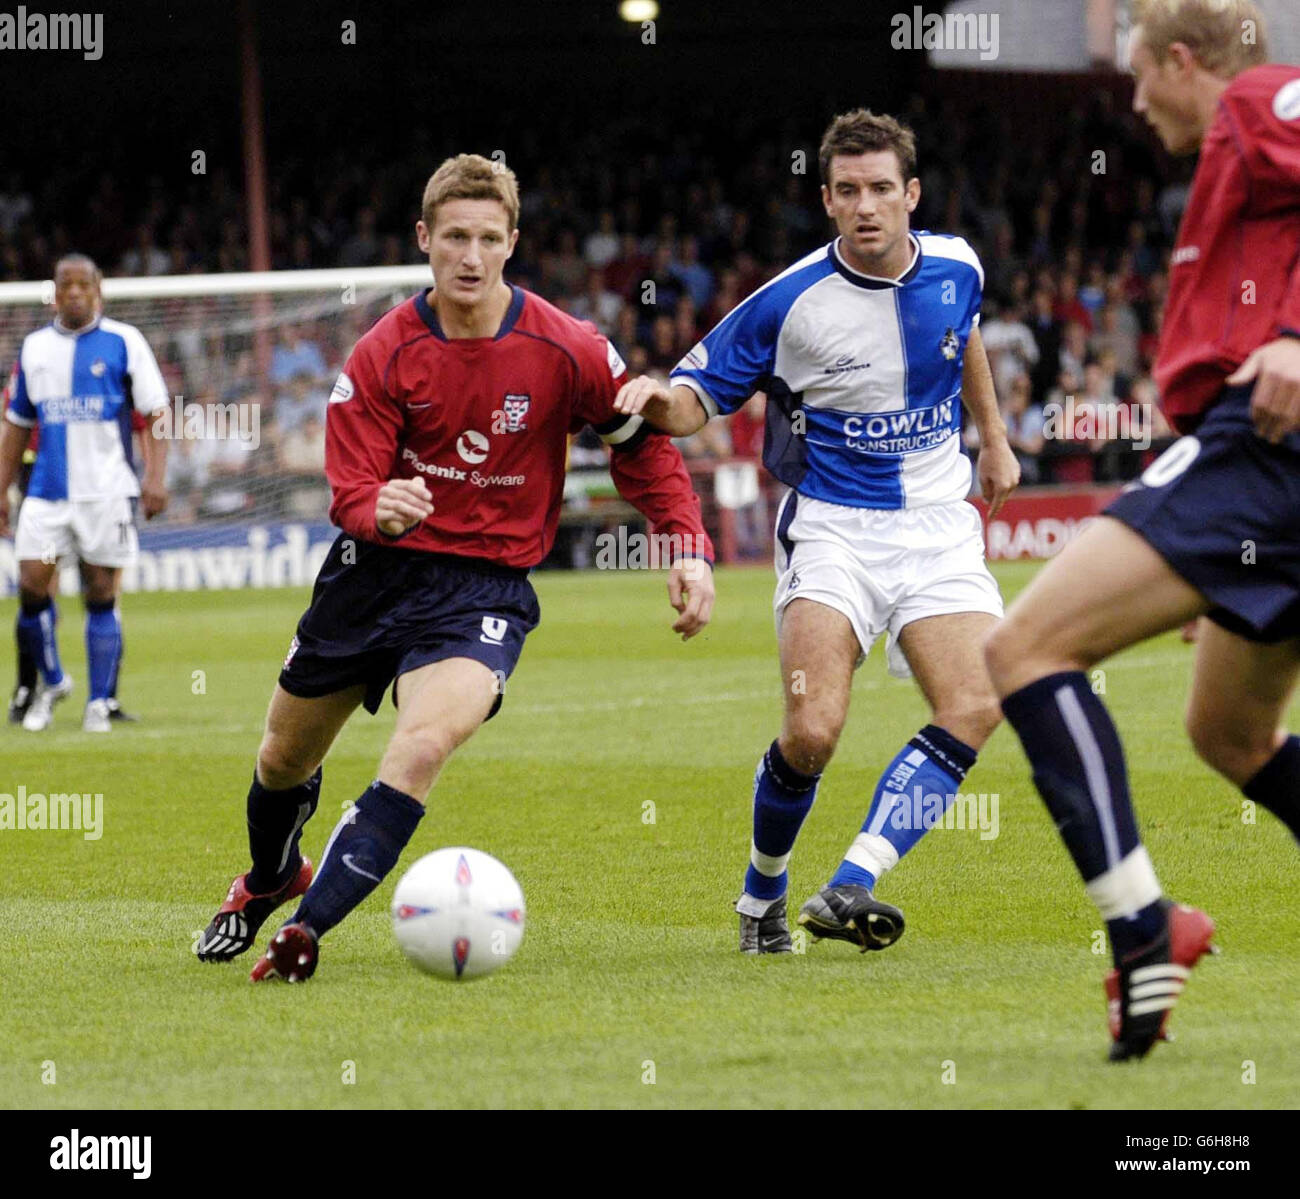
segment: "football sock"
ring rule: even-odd
[[[121,665],[124,655],[124,639],[120,615],[118,621],[118,652],[108,690],[108,698],[116,700]]]
[[[1278,749],[1273,756],[1242,788],[1243,794],[1269,810],[1285,824],[1294,836],[1300,839],[1300,737],[1292,734]]]
[[[246,807],[249,842],[253,866],[245,880],[246,887],[254,895],[270,894],[283,886],[297,869],[300,855],[297,851],[302,829],[315,811],[319,800],[323,769],[319,767],[310,778],[297,786],[278,791],[265,788],[255,773],[248,794]]]
[[[1082,671],[1051,674],[1002,699],[1002,711],[1018,734],[1033,771],[1033,779],[1109,931],[1115,961],[1155,940],[1167,925],[1161,902],[1161,889],[1144,847],[1140,843],[1130,800],[1123,754],[1118,735],[1105,707],[1091,689]]]
[[[937,725],[929,724],[917,733],[892,760],[879,780],[866,819],[828,885],[855,884],[873,888],[880,875],[895,865],[941,817],[953,801],[963,779],[976,760],[976,751]]]
[[[86,601],[85,635],[89,676],[89,700],[107,699],[111,693],[110,688],[116,669],[120,647],[120,625],[115,601],[99,602]]]
[[[17,628],[20,642],[37,663],[47,685],[55,685],[62,681],[63,674],[59,660],[56,635],[58,615],[56,606],[51,598],[47,597],[34,605],[22,600]]]
[[[31,690],[35,688],[38,676],[37,658],[25,643],[17,618],[15,625],[15,639],[17,650],[17,668],[18,672],[17,685]]]
[[[775,740],[758,764],[754,784],[753,836],[750,863],[745,875],[744,892],[737,906],[737,911],[754,916],[763,915],[771,902],[786,894],[788,879],[786,865],[800,828],[814,801],[821,774],[807,775],[788,764]]]
[[[307,924],[320,937],[336,925],[374,890],[396,863],[424,813],[424,807],[411,796],[376,780],[343,816],[327,844],[319,872],[290,921]]]

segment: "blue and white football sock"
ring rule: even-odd
[[[412,797],[376,779],[353,806],[345,812],[326,845],[320,869],[290,922],[307,924],[319,937],[324,935],[365,899],[394,867],[424,813],[424,807]]]
[[[35,605],[22,600],[18,624],[18,635],[25,649],[37,662],[44,680],[48,686],[55,686],[63,680],[63,673],[59,659],[56,634],[58,614],[54,601],[47,596]]]
[[[1167,919],[1160,903],[1162,892],[1148,856],[1139,839],[1129,793],[1122,748],[1113,722],[1081,670],[1049,675],[1002,699],[1003,714],[1018,734],[1033,770],[1033,779],[1108,929],[1117,966],[1125,955],[1150,943],[1163,932]]]
[[[788,885],[787,862],[801,826],[813,803],[821,774],[808,775],[793,768],[782,755],[778,742],[774,741],[758,764],[754,782],[753,836],[749,866],[744,878],[744,891],[736,906],[737,912],[752,916],[763,916],[773,901],[785,895]]]
[[[105,602],[86,602],[85,636],[89,677],[90,701],[109,698],[117,668],[121,643],[119,615],[114,600]]]
[[[878,782],[869,811],[861,829],[828,885],[854,884],[874,888],[879,877],[897,863],[943,815],[953,801],[967,772],[976,760],[976,751],[935,724],[925,726],[907,743],[886,768]]]

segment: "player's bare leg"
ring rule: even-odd
[[[827,886],[805,905],[799,921],[818,932],[854,942],[864,950],[886,948],[903,934],[903,915],[873,895],[880,877],[895,866],[952,804],[968,769],[1000,720],[1000,710],[982,662],[983,640],[998,618],[989,612],[969,611],[924,617],[908,623],[899,633],[899,645],[932,711],[931,721],[906,744],[883,771],[862,826]]]
[[[305,893],[313,877],[312,863],[297,850],[302,829],[315,810],[319,799],[322,762],[333,742],[364,696],[364,685],[309,699],[292,695],[277,683],[272,695],[247,804],[247,820],[252,869],[232,880],[225,900],[205,930],[194,952],[205,962],[228,961],[250,948],[261,926],[279,906]]]
[[[759,761],[754,782],[753,836],[743,892],[735,906],[740,918],[740,950],[747,954],[792,952],[792,943],[786,917],[787,863],[800,828],[812,805],[821,773],[833,754],[847,715],[854,668],[862,649],[849,621],[841,612],[816,601],[800,598],[788,603],[781,614],[779,649],[784,711],[781,732]]]
[[[112,729],[109,699],[113,692],[121,647],[121,628],[116,603],[120,587],[121,569],[82,561],[81,571],[86,619],[85,637],[89,676],[89,695],[83,719],[83,731],[107,733]]]
[[[342,818],[327,843],[319,871],[289,923],[278,932],[251,974],[254,981],[274,976],[293,982],[310,978],[317,964],[319,938],[340,922],[373,891],[396,864],[423,814],[423,802],[447,758],[486,720],[499,694],[499,678],[481,662],[466,658],[450,658],[406,672],[397,679],[398,720],[374,782]]]
[[[1204,761],[1240,788],[1246,796],[1273,812],[1300,841],[1300,739],[1283,728],[1282,720],[1300,674],[1300,639],[1293,638],[1274,644],[1261,644],[1237,635],[1210,620],[1204,620],[1198,641],[1196,666],[1187,713],[1187,728],[1193,744]]]
[[[1116,968],[1106,978],[1114,1060],[1143,1056],[1163,1034],[1167,1017],[1197,959],[1208,950],[1214,925],[1205,914],[1166,901],[1137,831],[1118,732],[1100,699],[1091,690],[1085,671],[1108,655],[1202,615],[1210,605],[1143,538],[1116,519],[1102,516],[1045,568],[1019,598],[986,643],[986,659],[1007,720],[1015,727],[1031,764],[1035,782],[1108,929]]]
[[[40,671],[39,686],[22,719],[23,728],[30,732],[42,731],[51,725],[54,706],[72,693],[73,678],[62,670],[57,650],[57,613],[52,594],[57,562],[32,558],[19,560],[19,594],[20,610],[18,632],[25,648],[37,661]]]

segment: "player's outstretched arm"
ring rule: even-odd
[[[1020,465],[1008,441],[1006,428],[999,410],[992,374],[977,325],[970,332],[963,363],[962,399],[976,424],[980,437],[980,450],[977,465],[977,474],[982,495],[989,506],[989,518],[993,517],[1020,481]]]
[[[667,386],[650,376],[642,375],[624,384],[619,390],[614,402],[615,411],[629,415],[641,414],[647,422],[673,437],[689,436],[704,426],[709,418],[693,389],[683,385]]]

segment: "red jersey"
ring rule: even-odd
[[[1154,373],[1165,415],[1180,434],[1192,431],[1223,388],[1225,379],[1257,348],[1285,332],[1300,334],[1300,68],[1269,64],[1243,71],[1228,84],[1204,141],[1171,262],[1170,282]]]
[[[388,312],[358,341],[330,395],[326,426],[326,473],[333,493],[330,517],[339,528],[364,540],[478,558],[513,567],[535,567],[551,549],[559,519],[569,436],[591,423],[612,448],[611,471],[617,489],[660,533],[700,539],[689,543],[711,559],[713,553],[682,458],[669,439],[637,418],[615,412],[612,405],[626,370],[614,347],[588,323],[579,321],[522,288],[512,286],[513,300],[495,337],[447,338],[423,292]],[[381,533],[374,522],[377,493],[390,479],[423,477],[431,494],[434,513],[398,539]]]

